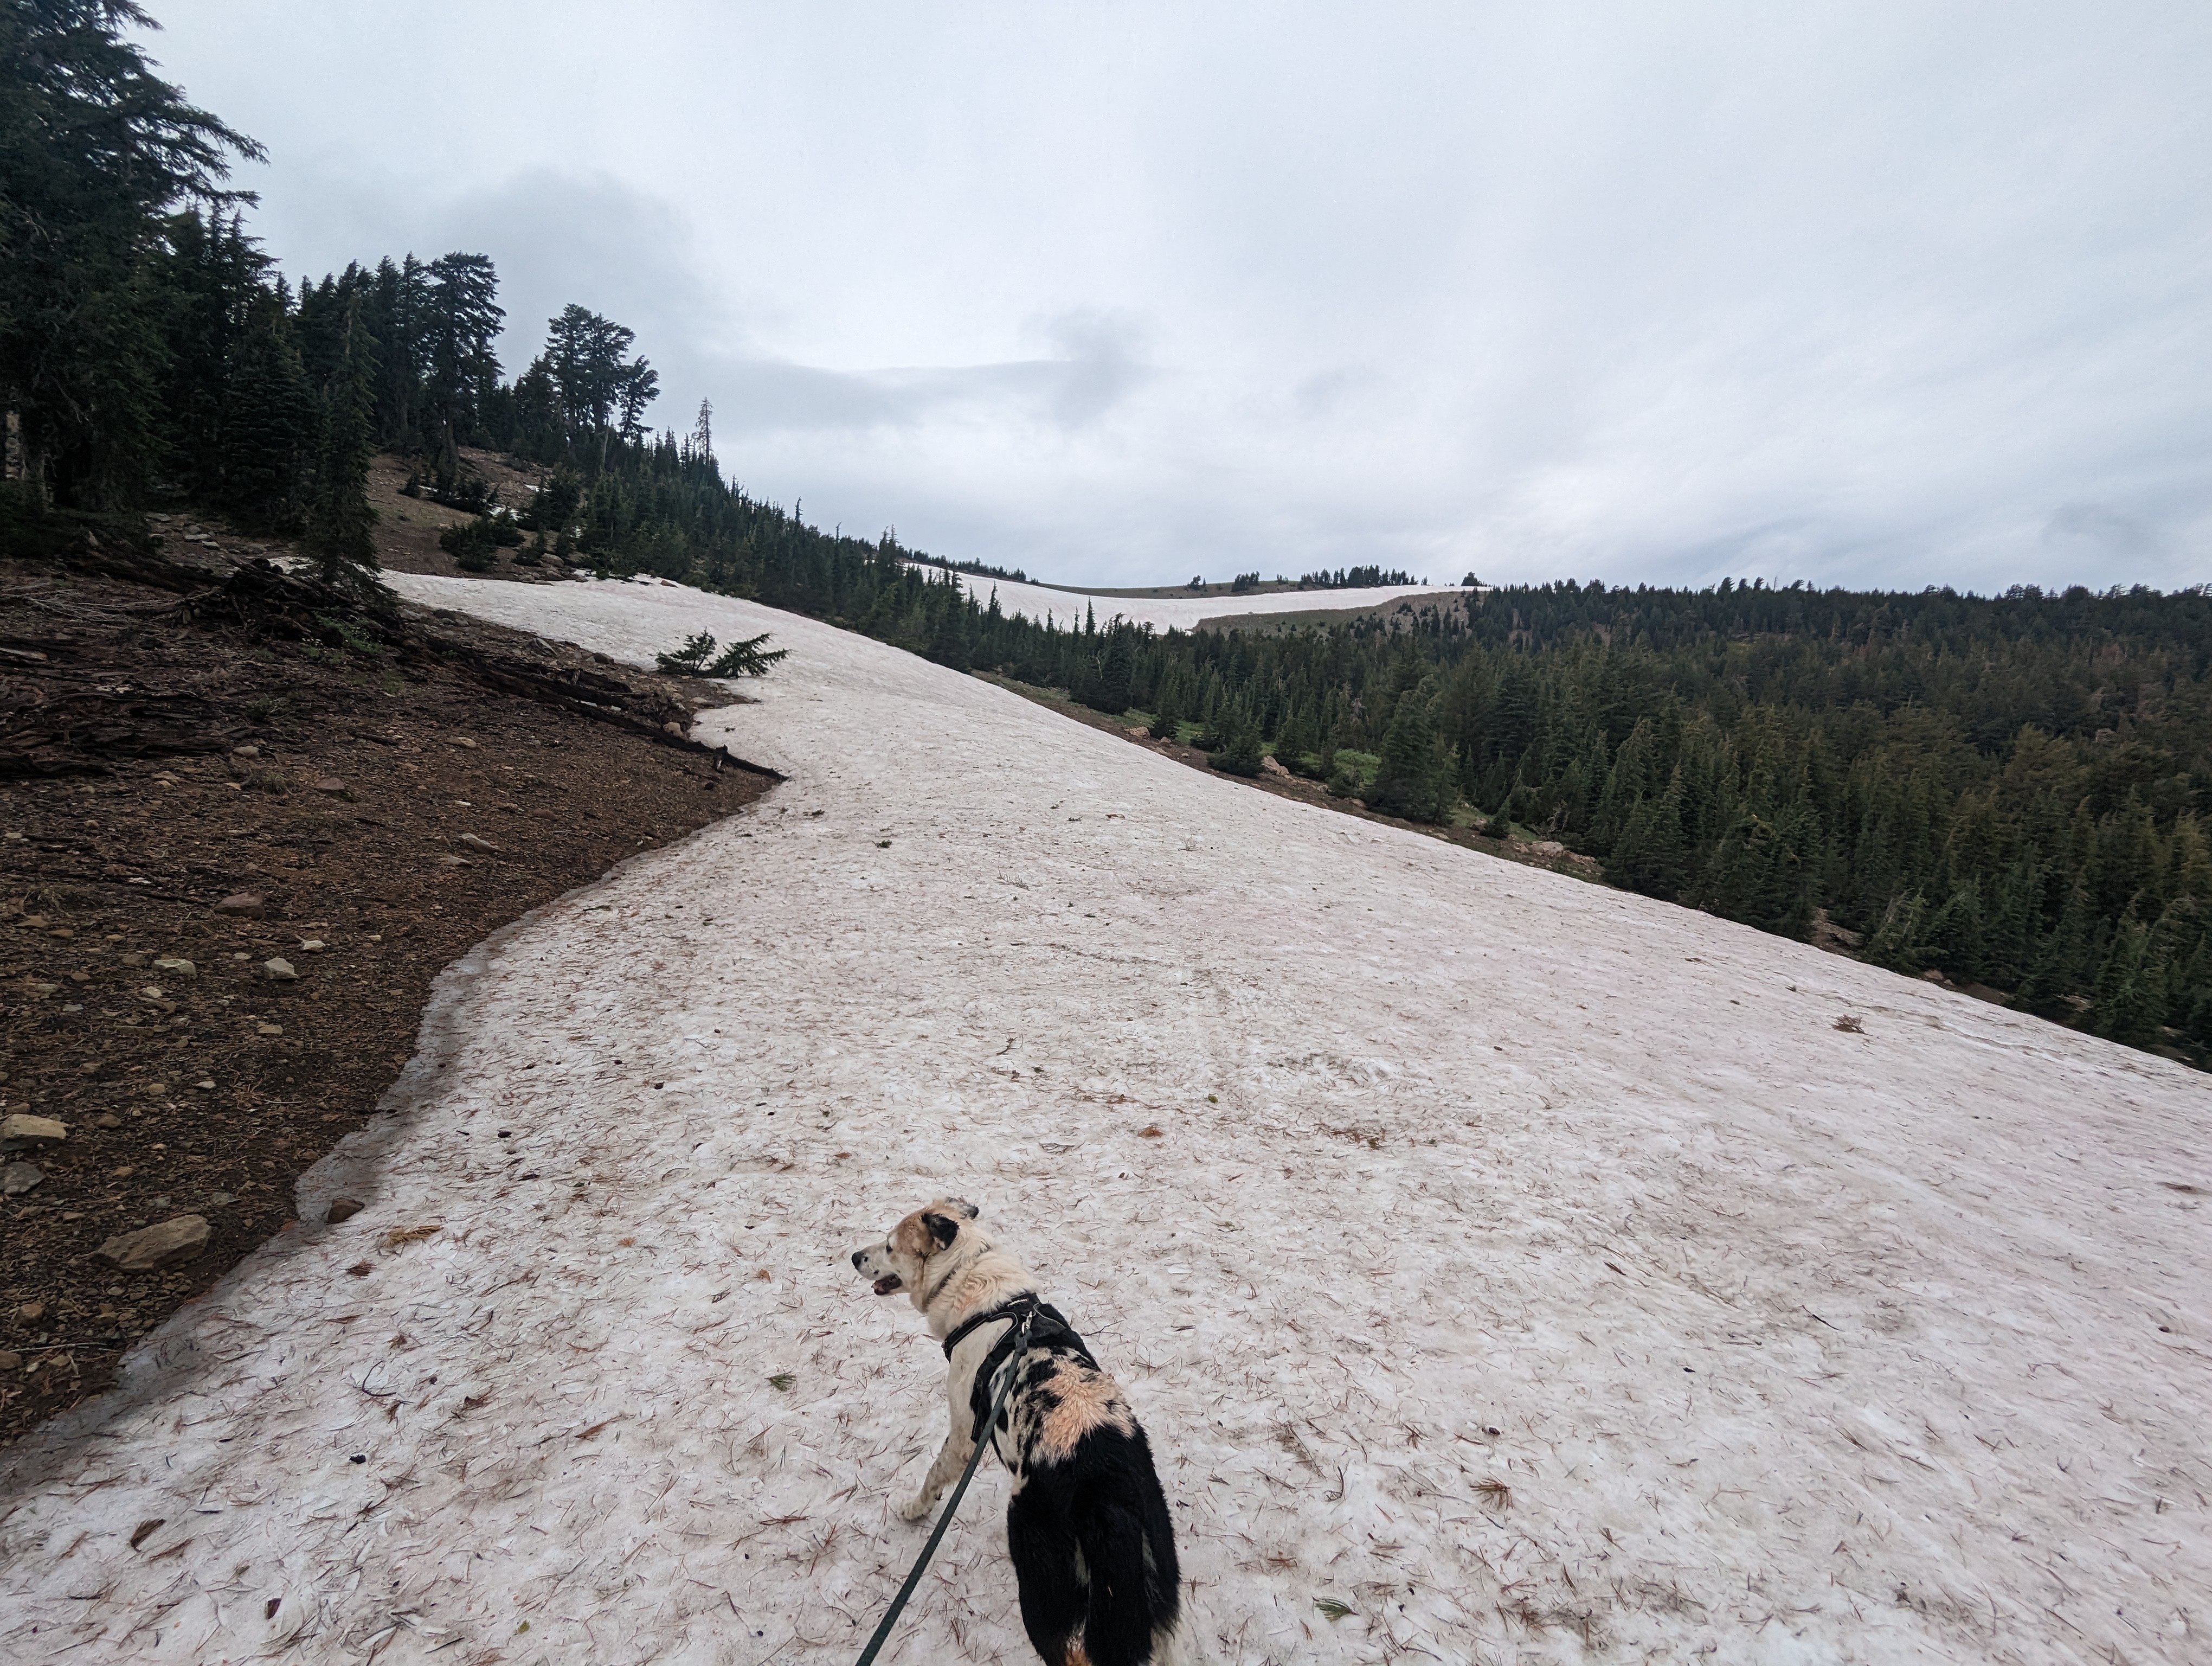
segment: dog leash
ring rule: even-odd
[[[1014,1345],[1009,1354],[1010,1369],[994,1401],[982,1431],[972,1444],[971,1456],[922,1551],[855,1665],[872,1666],[956,1514],[987,1444],[984,1436],[991,1434],[1019,1371],[1019,1362],[1037,1306],[1033,1300],[1022,1314],[1014,1334]]]

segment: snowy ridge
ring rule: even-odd
[[[1137,597],[1097,595],[955,572],[964,589],[980,604],[987,605],[995,591],[1002,612],[1043,623],[1048,617],[1063,629],[1079,628],[1089,608],[1102,626],[1118,616],[1135,623],[1190,630],[1206,619],[1237,616],[1371,608],[1400,598],[1435,602],[1462,594],[1457,587],[1403,586],[1347,589],[1265,592],[1240,595]],[[941,578],[945,569],[922,564],[931,576]]]
[[[937,1191],[972,1197],[1122,1382],[1160,1456],[1206,1658],[1224,1661],[2201,1661],[2211,1657],[2212,1094],[2187,1070],[1734,926],[1218,781],[855,635],[679,588],[398,580],[407,593],[641,661],[702,628],[726,639],[770,629],[793,658],[702,728],[793,777],[759,806],[538,911],[447,974],[395,1116],[302,1186],[311,1203],[341,1174],[370,1207],[343,1225],[289,1232],[142,1347],[126,1388],[0,1457],[0,1654],[9,1659],[848,1663],[923,1536],[891,1514],[941,1435],[940,1356],[905,1304],[871,1299],[844,1254]],[[1027,1660],[1001,1536],[1005,1477],[986,1468],[887,1658],[910,1663]]]

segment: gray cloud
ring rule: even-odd
[[[1051,357],[937,368],[911,367],[843,372],[763,358],[728,358],[715,363],[711,371],[730,391],[737,414],[732,429],[746,435],[881,428],[915,429],[946,416],[1024,420],[1072,432],[1097,423],[1143,380],[1146,373],[1133,356],[1133,330],[1125,320],[1085,311],[1049,320],[1043,331],[1058,353]]]
[[[2063,549],[2070,543],[2086,544],[2099,555],[2135,557],[2155,549],[2158,541],[2154,529],[2142,520],[2092,502],[2061,504],[2046,522],[2041,537],[2045,546]]]

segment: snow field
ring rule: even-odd
[[[1345,610],[1373,607],[1399,598],[1433,601],[1460,595],[1459,587],[1389,587],[1334,590],[1267,592],[1238,596],[1127,598],[1096,595],[964,574],[955,575],[979,603],[987,604],[995,590],[1002,611],[1043,622],[1048,616],[1063,629],[1079,628],[1088,607],[1103,627],[1117,615],[1133,623],[1190,630],[1205,619],[1238,615]],[[943,569],[929,569],[933,576],[942,576]]]
[[[1162,1462],[1203,1657],[1224,1662],[2201,1660],[2212,1654],[2208,1091],[2188,1070],[1714,920],[1218,781],[887,648],[763,608],[672,587],[399,580],[407,593],[641,661],[703,628],[725,639],[769,630],[793,656],[701,729],[793,778],[759,806],[519,921],[447,973],[388,1118],[307,1177],[302,1219],[339,1189],[370,1202],[352,1221],[287,1233],[142,1348],[127,1388],[0,1458],[0,1651],[10,1659],[849,1662],[924,1537],[892,1514],[942,1438],[941,1355],[905,1302],[873,1300],[845,1256],[921,1201],[970,1197],[1122,1382]],[[1003,1544],[1004,1475],[985,1468],[885,1658],[907,1663],[1027,1660]]]

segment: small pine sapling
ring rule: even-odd
[[[1244,776],[1257,776],[1263,768],[1261,742],[1256,732],[1248,724],[1241,724],[1231,733],[1210,760],[1212,768],[1226,773]]]
[[[708,669],[708,675],[723,678],[739,676],[763,677],[773,666],[788,656],[789,649],[763,650],[761,645],[769,640],[770,633],[763,633],[752,638],[732,643]]]
[[[702,632],[689,638],[680,650],[672,653],[663,653],[657,656],[657,668],[665,675],[695,675],[699,673],[715,648],[715,640],[710,633]]]
[[[439,545],[454,556],[457,565],[464,571],[479,573],[490,570],[499,543],[494,526],[487,517],[480,517],[445,529],[439,536]]]
[[[657,655],[657,666],[662,672],[672,675],[702,675],[719,678],[764,676],[775,663],[787,657],[789,649],[764,650],[762,646],[769,638],[769,632],[732,643],[715,659],[716,642],[712,634],[702,632],[689,638],[680,650]]]

